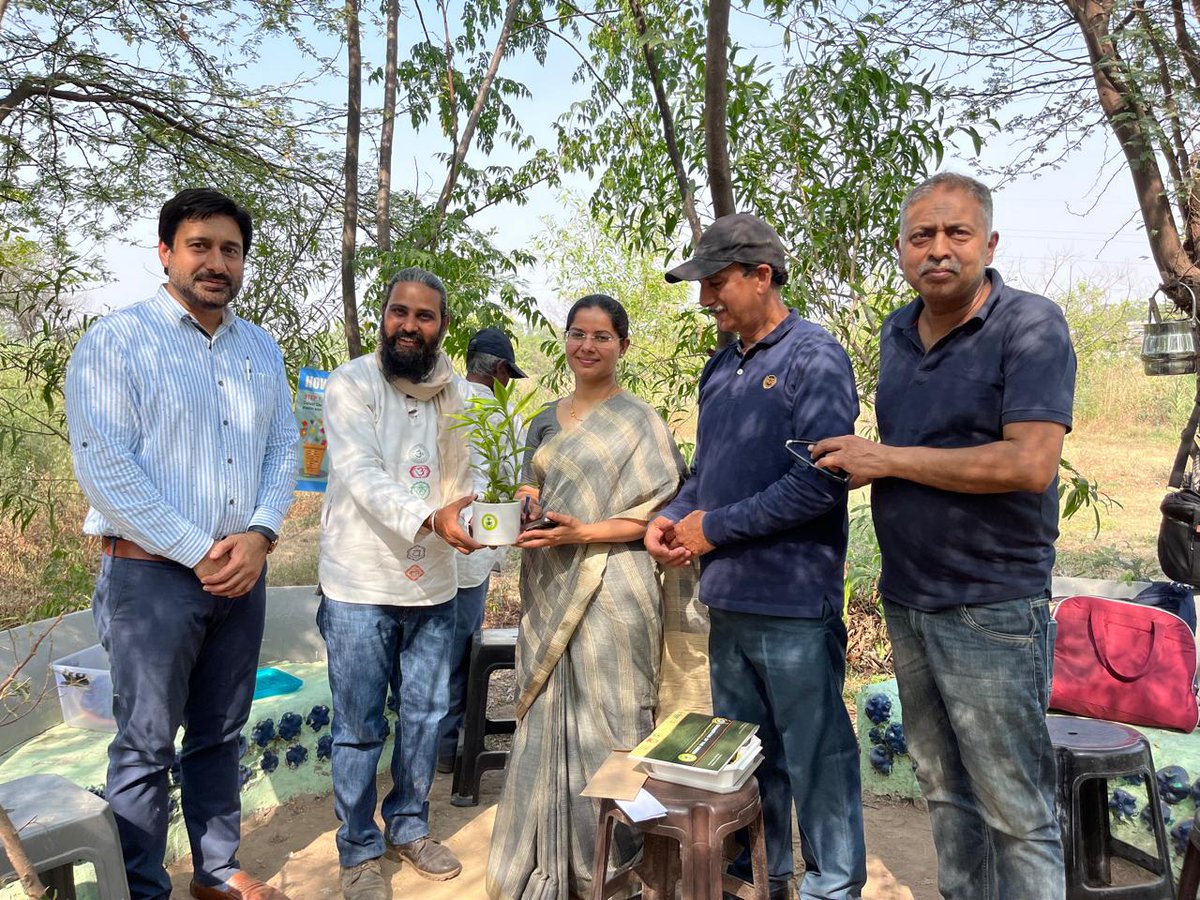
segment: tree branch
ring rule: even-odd
[[[379,151],[377,196],[376,205],[376,244],[380,251],[385,253],[391,250],[390,205],[390,188],[394,133],[394,124],[396,108],[399,0],[386,0],[386,40],[384,78],[384,93]]]
[[[1180,114],[1175,95],[1174,85],[1164,47],[1157,30],[1157,26],[1146,10],[1144,0],[1136,0],[1132,8],[1141,23],[1144,34],[1151,47],[1158,65],[1158,81],[1163,94],[1162,99],[1170,132],[1170,142],[1163,134],[1161,151],[1167,163],[1172,180],[1177,185],[1186,185],[1186,174],[1189,165],[1188,154],[1179,120]],[[1188,216],[1188,197],[1185,193],[1177,198],[1182,222],[1186,223]]]
[[[1176,43],[1189,73],[1193,81],[1192,90],[1193,95],[1200,99],[1200,53],[1188,32],[1187,25],[1181,0],[1171,0],[1172,15],[1176,38]],[[1200,18],[1200,0],[1196,0],[1197,4],[1197,17]]]
[[[36,81],[27,77],[22,79],[10,93],[0,100],[0,124],[22,103],[37,94]],[[7,0],[0,0],[1,3]]]
[[[41,883],[34,866],[20,840],[17,830],[6,810],[0,805],[0,840],[27,897],[37,900],[46,896],[46,887]]]
[[[444,184],[435,206],[434,215],[435,223],[439,227],[446,214],[457,181],[459,170],[466,156],[501,60],[504,55],[516,10],[520,0],[508,0],[505,16],[490,62],[478,90],[465,127],[453,155]],[[425,246],[431,246],[436,235],[431,233]]]
[[[445,0],[438,0],[438,5],[441,10],[443,19],[446,69],[447,102],[450,115],[450,124],[451,152],[454,153],[459,139],[459,120],[454,79],[453,56],[453,46],[450,35],[450,28]]]
[[[631,9],[661,121],[666,149],[673,168],[684,212],[690,227],[693,243],[698,243],[702,233],[700,221],[696,211],[694,194],[688,180],[676,134],[674,115],[667,98],[658,64],[657,53],[650,47],[645,16],[639,0],[630,0]]]
[[[1108,30],[1110,7],[1100,0],[1064,0],[1079,26],[1088,50],[1100,104],[1110,127],[1118,139],[1133,180],[1152,255],[1166,291],[1178,305],[1190,304],[1190,294],[1178,286],[1184,281],[1194,290],[1200,291],[1200,268],[1185,252],[1172,212],[1166,188],[1145,123],[1154,120],[1126,75],[1124,62]]]

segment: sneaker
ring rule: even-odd
[[[391,896],[387,883],[382,875],[380,860],[373,857],[354,866],[341,868],[341,886],[345,900],[390,900]]]
[[[451,851],[429,836],[424,837],[402,844],[388,844],[388,856],[400,862],[407,862],[424,878],[437,881],[448,880],[458,875],[462,868],[461,863]]]

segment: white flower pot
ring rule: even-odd
[[[476,541],[487,546],[501,546],[514,544],[521,531],[521,503],[517,501],[498,503],[490,503],[475,501],[472,507],[472,533]]]

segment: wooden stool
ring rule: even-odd
[[[485,750],[485,737],[489,735],[512,734],[515,730],[515,719],[494,720],[487,717],[488,692],[491,674],[495,671],[514,668],[517,628],[499,629],[485,629],[474,637],[471,650],[462,737],[462,746],[455,769],[451,792],[451,803],[455,806],[477,806],[482,774],[487,771],[506,768],[509,750]]]
[[[1066,897],[1070,900],[1101,898],[1108,900],[1171,900],[1174,896],[1166,833],[1151,750],[1146,738],[1131,727],[1102,720],[1052,715],[1046,720],[1056,755],[1058,804],[1066,873]],[[1155,857],[1113,836],[1110,829],[1108,779],[1135,774],[1144,783],[1157,853]],[[1115,885],[1111,884],[1111,860],[1114,856],[1131,862],[1153,877],[1138,884]]]
[[[682,876],[682,900],[721,900],[723,890],[745,900],[768,900],[768,875],[761,803],[756,779],[752,777],[737,792],[722,794],[650,779],[643,786],[667,809],[666,816],[640,823],[632,822],[611,798],[601,801],[594,862],[592,900],[606,900],[635,881],[642,885],[642,900],[674,900],[677,877]],[[741,828],[749,828],[753,885],[725,873],[722,852],[725,837]],[[642,858],[606,875],[615,823],[621,822],[644,835]],[[678,855],[673,851],[677,842]]]

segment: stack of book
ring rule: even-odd
[[[756,735],[758,725],[694,712],[677,711],[664,720],[647,738],[630,752],[630,757],[639,761],[639,768],[655,779],[721,793],[729,793],[740,789],[762,760],[761,741]]]

